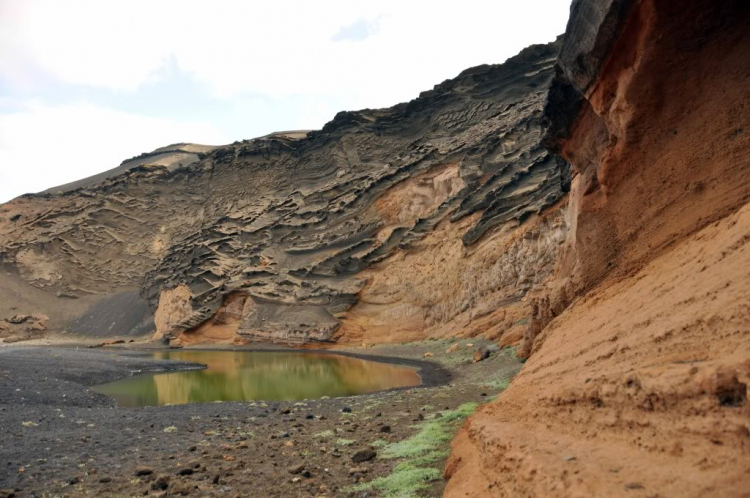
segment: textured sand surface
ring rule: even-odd
[[[449,496],[746,496],[750,489],[750,410],[746,399],[750,374],[750,164],[750,37],[747,31],[750,9],[742,2],[644,0],[637,2],[575,2],[548,108],[552,143],[571,163],[575,174],[568,204],[570,227],[555,273],[533,304],[535,311],[523,350],[531,356],[521,373],[498,401],[471,418],[454,442],[454,450],[446,471]]]

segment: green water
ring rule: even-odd
[[[178,360],[206,364],[207,369],[177,372],[139,375],[94,387],[96,391],[116,399],[119,405],[127,407],[171,405],[202,402],[266,400],[271,401],[313,399],[325,396],[333,397],[362,394],[386,389],[419,385],[421,381],[416,369],[331,354],[285,352],[203,351],[154,352],[153,358]]]

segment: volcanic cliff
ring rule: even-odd
[[[545,111],[548,146],[569,160],[574,174],[567,204],[568,234],[553,274],[534,298],[534,314],[523,345],[531,358],[501,397],[472,417],[454,441],[446,476],[450,478],[445,496],[748,496],[750,485],[750,406],[746,400],[750,371],[750,47],[750,5],[742,1],[575,0]]]
[[[567,227],[557,203],[569,188],[569,169],[564,161],[542,147],[542,114],[561,41],[529,47],[503,64],[475,67],[408,102],[386,109],[341,112],[320,131],[282,132],[217,148],[178,143],[132,159],[103,174],[41,193],[23,196],[0,207],[0,260],[3,282],[0,316],[48,316],[48,330],[109,337],[152,333],[174,344],[266,340],[287,343],[367,343],[450,335],[485,335],[514,343],[522,334],[521,320],[528,314],[525,293],[549,274]]]
[[[747,402],[750,363],[750,6],[743,0],[573,0],[566,34],[552,44],[531,46],[503,64],[473,68],[408,102],[391,108],[340,113],[320,131],[289,131],[215,148],[179,143],[132,159],[97,177],[22,197],[0,207],[0,337],[25,338],[49,331],[110,337],[149,334],[172,343],[271,341],[304,345],[365,344],[481,334],[504,345],[517,343],[527,362],[505,393],[470,418],[455,440],[446,471],[448,496],[747,496],[750,485],[750,406]]]

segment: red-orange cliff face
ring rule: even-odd
[[[530,359],[505,394],[471,418],[455,440],[446,473],[450,479],[445,496],[746,496],[750,489],[750,411],[746,396],[750,375],[750,75],[750,5],[740,1],[581,1],[574,2],[547,109],[549,144],[570,162],[575,174],[568,202],[569,231],[553,278],[535,304],[535,315],[523,348]]]

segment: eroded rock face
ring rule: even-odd
[[[558,215],[537,219],[564,196],[569,186],[568,164],[542,147],[542,114],[560,42],[530,47],[502,65],[474,67],[422,94],[413,101],[387,109],[340,113],[320,131],[284,132],[216,148],[180,144],[131,160],[112,172],[40,195],[24,196],[0,207],[0,262],[5,273],[46,292],[51,303],[59,299],[91,301],[110,311],[113,296],[139,294],[128,316],[112,317],[111,334],[147,329],[154,312],[156,336],[182,342],[268,340],[299,343],[368,341],[362,327],[400,315],[407,317],[412,336],[441,335],[459,322],[464,334],[480,333],[493,326],[496,338],[521,319],[522,311],[482,324],[472,320],[491,315],[499,303],[520,303],[528,290],[551,272],[553,255],[566,230]],[[402,299],[395,309],[374,311],[356,303],[384,294],[382,279],[400,279],[415,272],[409,266],[391,277],[390,264],[414,258],[433,267],[420,269],[420,290],[415,299]],[[89,303],[74,322],[51,313],[51,328],[91,327]],[[455,310],[450,287],[439,290],[445,272],[461,289],[462,301]],[[473,273],[462,275],[455,262],[440,263],[455,253],[472,262]],[[369,341],[390,340],[377,330]],[[425,249],[436,254],[424,259]]]
[[[0,321],[0,340],[6,343],[42,338],[47,330],[48,316],[36,313],[31,315],[21,314],[17,314],[7,317]]]
[[[533,300],[533,315],[524,346],[530,359],[505,393],[470,419],[458,436],[446,472],[450,479],[445,496],[744,496],[750,484],[746,462],[750,454],[750,406],[746,401],[750,376],[750,176],[750,32],[750,8],[746,2],[644,0],[610,1],[576,0],[573,6],[547,108],[548,145],[569,160],[575,172],[567,205],[568,230],[553,273]]]
[[[552,273],[557,255],[568,231],[563,210],[556,206],[541,216],[535,216],[519,226],[510,224],[468,247],[462,243],[460,234],[466,232],[473,222],[471,217],[456,223],[443,222],[421,240],[414,243],[409,251],[399,251],[361,273],[367,284],[359,294],[357,303],[342,315],[342,325],[336,336],[337,342],[374,344],[380,342],[419,340],[425,337],[468,337],[484,334],[485,338],[497,340],[503,345],[516,343],[521,337],[528,321],[532,291]]]

